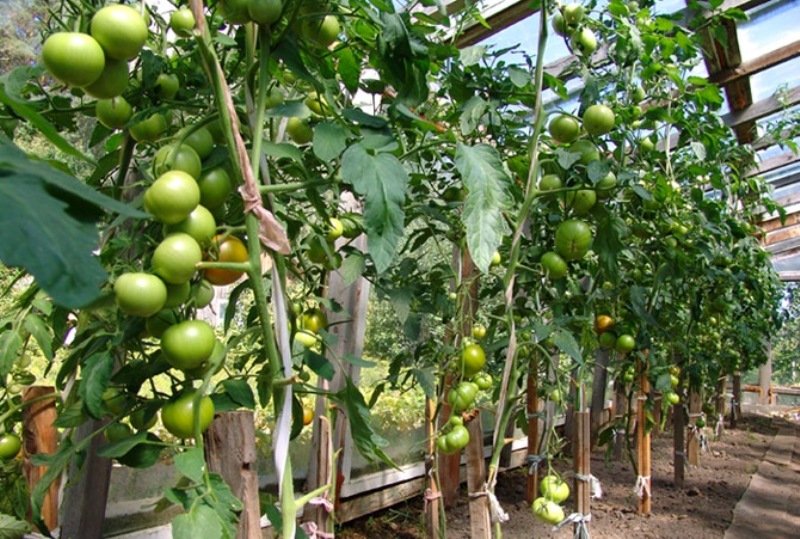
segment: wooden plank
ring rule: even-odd
[[[650,434],[645,427],[647,420],[646,400],[650,389],[646,363],[637,358],[637,371],[639,375],[639,382],[640,390],[637,400],[637,451],[638,475],[637,482],[642,484],[641,494],[638,498],[637,510],[641,514],[651,514],[651,508],[652,483],[651,476],[651,445]]]
[[[102,436],[94,436],[81,468],[74,464],[70,465],[68,476],[71,478],[65,490],[61,513],[62,517],[61,537],[70,538],[100,539],[103,535],[103,527],[112,466],[112,460],[97,456],[97,452],[105,442]],[[103,425],[102,421],[93,420],[81,425],[74,434],[78,440],[84,439],[92,434]]]
[[[800,225],[791,225],[784,228],[776,230],[767,234],[765,242],[763,246],[768,246],[776,244],[776,243],[800,237]]]
[[[786,107],[800,103],[800,86],[791,89],[781,96],[771,96],[750,105],[740,110],[737,110],[731,107],[733,111],[721,117],[726,124],[735,126],[753,120],[757,120],[781,111]]]
[[[689,400],[688,404],[689,416],[689,433],[687,443],[686,452],[688,463],[693,466],[699,466],[700,462],[700,434],[695,424],[698,419],[702,417],[702,396],[700,388],[691,387],[689,393]]]
[[[490,15],[485,19],[488,24],[489,29],[477,22],[466,29],[458,38],[456,42],[458,47],[464,47],[473,45],[496,34],[528,16],[538,12],[539,8],[533,8],[531,2],[524,1],[514,3]]]
[[[410,481],[394,485],[390,488],[386,488],[361,496],[342,501],[336,512],[338,522],[347,522],[375,512],[420,495],[425,487],[425,479],[421,477]]]
[[[766,159],[759,164],[758,167],[748,174],[748,177],[765,174],[783,167],[800,161],[800,154],[795,154],[790,151],[774,157]]]
[[[216,415],[211,425],[204,435],[204,447],[206,463],[210,472],[219,473],[230,487],[232,492],[242,503],[243,507],[237,528],[237,539],[247,539],[261,536],[258,482],[258,454],[255,441],[254,415],[252,411],[242,410],[225,412]]]
[[[51,386],[32,386],[24,389],[22,396],[24,402],[52,394],[54,398],[41,400],[23,408],[22,416],[23,428],[22,444],[23,448],[23,472],[31,492],[47,471],[47,466],[36,466],[31,463],[31,456],[38,454],[54,454],[58,448],[58,431],[53,425],[57,415],[55,404],[55,388]],[[39,530],[45,532],[53,530],[58,526],[58,511],[59,505],[58,494],[60,481],[56,480],[51,485],[43,500],[40,517],[49,530]],[[100,534],[95,536],[86,538],[100,537]]]
[[[573,444],[573,470],[575,472],[574,487],[577,513],[588,516],[591,512],[590,504],[591,486],[590,481],[581,478],[588,478],[591,473],[590,459],[591,449],[591,414],[587,411],[576,411],[574,415],[575,431],[575,438]]]
[[[779,276],[780,280],[784,282],[796,282],[800,281],[800,271],[780,271]]]
[[[760,222],[759,225],[765,232],[769,233],[778,230],[782,228],[800,224],[800,212],[788,214],[784,223],[778,218],[771,219]]]
[[[483,438],[480,409],[466,424],[470,437],[470,442],[466,447],[467,467],[467,483],[469,495],[470,537],[474,539],[491,539],[491,524],[488,499],[484,491],[486,480],[486,465],[483,450]]]
[[[759,73],[776,65],[794,58],[800,55],[800,40],[794,42],[736,66],[711,74],[708,79],[710,83],[714,83],[720,86],[725,86],[749,76]]]

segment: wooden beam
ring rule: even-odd
[[[795,226],[790,226],[768,233],[766,239],[765,246],[769,246],[784,241],[800,237],[800,226],[794,225]]]
[[[787,215],[785,223],[781,223],[780,218],[775,218],[763,221],[758,225],[769,235],[768,233],[798,224],[800,224],[800,213],[796,212],[789,215]]]
[[[539,11],[539,8],[533,8],[533,3],[529,2],[517,2],[511,4],[497,12],[489,16],[485,19],[489,27],[488,29],[481,24],[475,24],[467,28],[459,37],[456,43],[458,47],[464,47],[476,44],[478,42],[494,35],[525,18]]]
[[[710,75],[708,81],[722,86],[725,86],[757,73],[761,72],[800,55],[800,40],[798,40],[751,60]]]
[[[761,175],[794,163],[800,160],[800,154],[795,154],[790,151],[774,157],[766,159],[760,163],[761,164],[748,175],[749,176]]]
[[[780,280],[784,282],[796,282],[800,281],[800,271],[786,270],[788,271],[780,271],[779,276]]]
[[[789,106],[800,103],[800,86],[791,89],[782,96],[771,96],[750,105],[738,111],[728,113],[722,117],[726,124],[734,126],[750,121],[757,120],[778,112]]]

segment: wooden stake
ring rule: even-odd
[[[483,452],[483,437],[480,410],[466,425],[470,436],[470,441],[466,449],[467,463],[467,484],[470,495],[469,504],[471,539],[489,539],[491,535],[491,524],[488,499],[486,495],[481,495],[484,491],[486,476],[485,458]]]
[[[588,478],[591,473],[590,465],[591,433],[591,414],[587,411],[576,411],[574,414],[575,436],[573,444],[573,469],[576,475],[574,481],[574,488],[577,512],[583,515],[589,515],[591,510],[590,505],[591,485],[589,481],[580,478]]]
[[[650,434],[646,429],[647,418],[645,405],[650,388],[650,384],[647,375],[647,366],[639,359],[637,359],[637,372],[639,373],[640,389],[637,402],[637,452],[639,472],[639,477],[636,482],[642,481],[644,485],[642,495],[638,500],[638,512],[641,514],[651,514],[651,453]]]
[[[596,360],[592,388],[592,395],[590,411],[591,421],[591,447],[596,446],[598,436],[601,426],[604,422],[604,416],[607,385],[607,367],[609,363],[609,350],[599,348],[596,353]]]
[[[690,389],[688,406],[689,408],[689,433],[687,441],[686,453],[689,464],[695,466],[699,466],[700,462],[700,436],[695,424],[697,420],[701,417],[702,405],[702,392],[698,389],[694,387]]]
[[[309,477],[309,483],[320,486],[324,485],[332,480],[331,474],[333,465],[333,454],[330,422],[325,414],[324,405],[324,400],[320,399],[323,405],[316,408],[315,413],[316,418],[315,425],[316,442],[313,453],[315,458],[311,459],[317,464],[313,470],[314,478]],[[303,511],[304,520],[314,522],[319,530],[327,533],[332,522],[325,507],[321,505],[306,504]],[[307,472],[312,474],[312,469]]]
[[[534,457],[538,458],[539,452],[540,425],[542,421],[539,417],[533,415],[539,412],[540,402],[538,395],[538,370],[539,366],[538,355],[535,351],[530,362],[529,371],[527,381],[526,406],[527,420],[528,442],[527,453],[529,457]],[[538,496],[538,489],[539,473],[538,466],[527,476],[526,499],[529,504],[533,502]]]
[[[619,379],[615,384],[615,399],[614,412],[615,416],[614,429],[620,429],[621,424],[625,421],[624,433],[614,436],[612,458],[617,461],[622,459],[623,451],[626,444],[626,439],[628,435],[631,419],[628,415],[628,402],[626,388],[625,384]],[[624,420],[628,416],[626,421]]]
[[[685,476],[685,450],[684,437],[686,425],[684,410],[682,404],[681,402],[673,407],[673,457],[674,461],[673,478],[673,482],[676,487],[681,488],[684,486]],[[675,389],[680,392],[680,387]]]
[[[247,539],[261,536],[257,464],[257,451],[255,441],[254,416],[253,411],[228,411],[216,415],[214,421],[204,435],[205,458],[209,471],[219,473],[230,487],[232,492],[242,503],[243,509],[240,515],[237,530],[237,539]]]
[[[44,466],[34,466],[31,462],[30,457],[37,454],[54,454],[58,448],[58,435],[57,430],[53,425],[57,415],[55,404],[55,388],[51,386],[33,386],[25,389],[22,396],[23,402],[37,398],[44,395],[53,394],[53,398],[39,401],[23,408],[23,472],[31,492],[48,469]],[[44,498],[41,511],[41,519],[49,530],[39,530],[43,532],[55,529],[58,525],[58,495],[60,482],[57,478],[52,484]]]
[[[736,428],[737,421],[741,416],[741,376],[738,371],[733,374],[733,393],[731,403],[731,417],[730,424],[731,428]]]
[[[425,495],[425,519],[426,537],[430,539],[444,539],[440,525],[440,501],[439,499],[441,495],[433,466],[435,454],[435,445],[436,427],[434,414],[436,409],[436,402],[432,399],[426,398],[425,402],[426,420],[427,440],[425,466],[426,477],[425,482],[426,486]]]

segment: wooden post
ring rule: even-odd
[[[673,453],[674,467],[673,482],[676,487],[681,488],[684,486],[685,476],[685,447],[684,438],[686,425],[684,409],[681,402],[673,407]],[[680,396],[683,382],[682,380],[680,385],[676,390]]]
[[[695,423],[702,415],[702,394],[699,388],[691,387],[689,393],[689,400],[688,404],[689,410],[689,432],[686,450],[687,459],[690,465],[699,466],[700,462],[700,435]]]
[[[730,424],[731,428],[736,428],[737,421],[741,416],[741,377],[740,372],[736,371],[733,375],[733,393],[731,403],[731,419]]]
[[[653,403],[652,414],[654,424],[652,433],[657,434],[661,432],[661,426],[663,420],[665,424],[665,429],[669,427],[664,420],[662,407],[663,395],[659,392],[653,391],[651,387],[650,397]],[[666,419],[670,419],[668,415]]]
[[[425,403],[427,438],[425,461],[426,482],[425,499],[425,517],[426,537],[430,539],[444,539],[440,523],[440,500],[441,494],[433,467],[436,447],[435,443],[436,427],[435,420],[436,402],[432,399],[426,398]]]
[[[614,407],[615,419],[613,428],[617,429],[612,442],[613,446],[612,456],[613,460],[621,460],[629,430],[631,419],[628,413],[628,409],[627,388],[622,379],[618,379],[615,383],[615,403]],[[619,434],[620,429],[625,431]],[[621,427],[624,421],[624,428]]]
[[[105,442],[102,436],[94,436],[84,461],[79,468],[74,462],[70,466],[68,476],[70,480],[65,489],[61,509],[61,537],[65,539],[99,539],[103,537],[103,527],[112,467],[112,460],[98,456],[97,452]],[[77,439],[84,439],[103,426],[103,421],[93,420],[78,427],[75,435]]]
[[[529,369],[527,381],[526,406],[528,439],[527,454],[530,458],[539,458],[539,443],[541,418],[533,416],[539,412],[540,404],[538,393],[538,371],[539,367],[538,352],[534,352],[531,359]],[[532,503],[536,499],[538,494],[539,467],[538,465],[529,472],[527,477],[526,498],[528,503]],[[532,462],[527,462],[530,467]]]
[[[309,474],[309,483],[321,486],[332,480],[333,452],[332,448],[330,423],[323,410],[317,415],[314,427],[318,438],[311,455],[316,464],[313,479]],[[306,504],[303,510],[303,518],[307,521],[314,521],[318,526],[331,524],[327,511],[323,505]],[[318,528],[325,533],[331,531],[327,528]]]
[[[647,375],[647,367],[641,360],[637,358],[637,370],[639,374],[640,390],[637,401],[637,452],[639,472],[637,482],[642,484],[641,495],[638,500],[638,513],[643,514],[651,514],[651,453],[650,434],[646,428],[646,410],[645,405],[650,388],[650,384]]]
[[[591,485],[589,481],[582,479],[590,477],[591,471],[590,466],[591,434],[591,414],[587,411],[577,411],[574,413],[575,437],[573,444],[573,468],[576,475],[574,481],[574,487],[577,512],[585,516],[590,514],[591,510],[590,505]]]
[[[606,397],[607,381],[607,369],[609,362],[609,350],[599,348],[596,353],[596,360],[592,388],[592,396],[590,412],[591,420],[591,448],[596,446],[600,428],[604,421],[604,414]]]
[[[255,441],[254,416],[253,411],[227,411],[217,415],[209,428],[204,434],[205,456],[209,471],[219,473],[230,487],[232,492],[242,503],[243,509],[240,515],[237,530],[237,539],[248,539],[261,536],[257,464],[257,451]]]
[[[23,403],[44,395],[52,394],[53,398],[39,401],[23,408],[23,472],[31,492],[48,469],[44,466],[34,466],[31,462],[30,457],[36,454],[52,454],[56,452],[58,447],[58,435],[57,430],[53,425],[57,415],[55,404],[55,388],[51,386],[33,386],[25,389],[22,395]],[[41,511],[41,519],[49,530],[39,530],[43,532],[55,529],[58,525],[58,496],[60,481],[56,480],[52,483],[48,492],[44,498]]]
[[[767,346],[768,350],[767,349],[768,357],[767,362],[759,367],[758,372],[758,382],[761,389],[760,395],[759,404],[770,404],[770,391],[772,383],[772,344],[770,341]]]
[[[471,539],[489,539],[491,535],[491,523],[487,496],[478,494],[483,493],[486,480],[486,473],[485,458],[483,452],[483,434],[479,409],[472,419],[468,420],[466,425],[470,436],[470,442],[466,448],[467,464],[467,484],[470,495],[469,504]]]

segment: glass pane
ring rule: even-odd
[[[750,20],[739,23],[738,28],[738,36],[742,60],[747,61],[790,43],[798,39],[797,23],[800,19],[800,0],[785,0],[767,4],[750,12]]]
[[[800,58],[795,58],[753,75],[750,79],[753,97],[754,102],[770,97],[781,87],[793,88],[800,85]],[[800,32],[798,32],[796,37],[800,38]]]
[[[538,43],[540,14],[536,13],[521,20],[480,42],[484,45],[490,45],[497,49],[502,49],[519,45],[521,49],[531,55],[535,53]],[[570,54],[562,37],[550,35],[552,39],[548,39],[545,55],[545,63],[553,62]],[[521,57],[509,55],[506,61],[514,63],[522,63]]]

